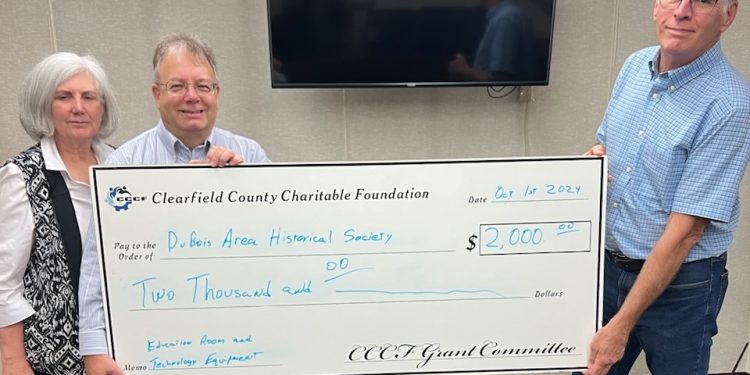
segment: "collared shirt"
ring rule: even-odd
[[[205,142],[191,150],[166,129],[162,121],[158,122],[157,126],[143,133],[119,147],[110,157],[106,163],[112,165],[184,164],[194,160],[205,160],[208,151],[212,144],[230,149],[242,157],[245,163],[265,163],[270,161],[259,144],[253,140],[237,135],[222,129],[214,128]]]
[[[33,244],[34,228],[33,215],[23,175],[18,166],[11,163],[0,168],[0,208],[0,327],[8,326],[19,322],[34,314],[34,310],[24,297],[23,277],[25,273]],[[45,137],[40,141],[42,154],[47,169],[60,171],[69,191],[81,236],[82,244],[86,237],[91,215],[91,193],[88,183],[73,180],[64,165],[54,141],[52,137]],[[103,161],[112,153],[112,148],[98,140],[93,140],[92,147],[98,161]]]
[[[208,150],[214,145],[230,149],[242,157],[245,163],[265,163],[270,162],[262,148],[257,142],[222,129],[214,128],[206,141],[192,150],[189,149],[165,128],[164,124],[160,121],[157,126],[141,134],[115,150],[105,162],[109,165],[135,165],[180,164],[187,163],[193,160],[205,160]],[[107,354],[107,350],[101,284],[97,254],[95,232],[92,219],[89,229],[89,234],[83,244],[83,250],[79,291],[79,335],[81,355]]]
[[[607,111],[597,134],[598,141],[606,147],[609,161],[609,172],[613,179],[608,187],[606,235],[606,248],[619,251],[632,258],[645,259],[663,232],[670,212],[676,212],[709,219],[709,223],[699,243],[689,252],[686,262],[719,255],[728,249],[739,218],[739,186],[750,156],[750,89],[747,83],[730,65],[717,42],[712,48],[688,65],[667,72],[657,73],[659,50],[656,46],[636,52],[627,59],[615,84]]]

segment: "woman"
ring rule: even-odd
[[[0,352],[4,374],[44,374],[53,375],[84,374],[78,347],[78,320],[77,293],[81,254],[81,244],[86,235],[91,217],[91,197],[89,183],[89,167],[104,161],[113,149],[100,140],[113,132],[118,122],[117,106],[104,71],[94,58],[70,53],[56,53],[47,57],[33,68],[22,84],[19,97],[20,121],[25,131],[38,143],[8,160],[0,169],[0,275]]]

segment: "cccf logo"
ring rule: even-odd
[[[109,192],[106,198],[106,202],[117,211],[121,211],[128,210],[130,205],[134,202],[138,201],[142,201],[146,199],[146,197],[135,197],[129,192],[125,186],[117,186],[109,188]]]

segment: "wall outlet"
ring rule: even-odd
[[[519,91],[518,98],[519,102],[526,102],[533,101],[533,96],[532,87],[530,86],[519,86]]]

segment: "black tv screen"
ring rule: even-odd
[[[548,84],[555,4],[555,0],[268,0],[272,88],[299,87],[444,86],[518,86]]]

